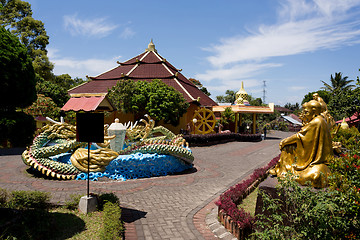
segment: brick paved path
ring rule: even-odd
[[[278,146],[281,139],[291,134],[275,131],[270,133],[265,141],[255,143],[245,142],[233,142],[206,147],[196,147],[192,148],[195,158],[193,170],[181,175],[176,175],[146,179],[129,180],[124,182],[108,181],[90,182],[90,191],[95,193],[114,192],[120,199],[126,224],[126,239],[212,239],[216,238],[205,224],[205,216],[215,207],[214,202],[222,192],[251,174],[253,170],[264,165],[280,153]],[[0,151],[0,188],[11,190],[38,190],[52,193],[52,203],[63,203],[69,199],[70,194],[74,193],[86,195],[86,181],[69,181],[47,180],[35,177],[27,172],[28,167],[23,163],[19,154],[1,156],[5,151]]]

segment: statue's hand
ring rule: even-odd
[[[282,150],[285,144],[284,145],[284,140],[286,139],[284,139],[280,142],[279,146],[280,150]]]

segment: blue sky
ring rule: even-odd
[[[123,62],[143,52],[152,38],[159,54],[181,70],[185,77],[199,79],[211,94],[214,101],[218,95],[224,95],[227,89],[238,91],[243,80],[246,91],[254,97],[263,97],[264,81],[266,81],[266,103],[273,102],[280,105],[301,102],[306,93],[319,90],[323,85],[321,80],[328,82],[332,73],[341,72],[351,80],[360,75],[360,0],[254,0],[250,1],[230,0],[195,0],[171,1],[167,0],[133,1],[108,0],[104,1],[79,0],[67,1],[29,0],[33,11],[33,17],[44,22],[50,41],[48,48],[48,56],[55,65],[54,71],[56,75],[67,73],[74,77],[95,76],[117,66],[116,61]]]

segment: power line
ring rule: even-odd
[[[266,95],[266,82],[264,79],[263,84],[263,103],[265,103]]]

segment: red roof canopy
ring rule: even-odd
[[[158,54],[154,47],[150,50],[150,43],[149,48],[143,53],[123,63],[119,63],[119,66],[95,77],[91,77],[92,81],[74,88],[69,91],[69,94],[88,93],[107,93],[110,88],[116,85],[116,82],[123,79],[131,79],[135,81],[150,81],[154,79],[159,79],[166,84],[173,87],[184,96],[187,102],[193,102],[200,98],[200,104],[204,106],[215,106],[218,104],[200,90],[190,81],[186,77],[179,72],[182,71],[176,68]]]
[[[105,96],[91,96],[87,97],[83,96],[85,97],[74,97],[70,98],[66,104],[60,109],[63,111],[95,111],[102,101],[104,100]]]

